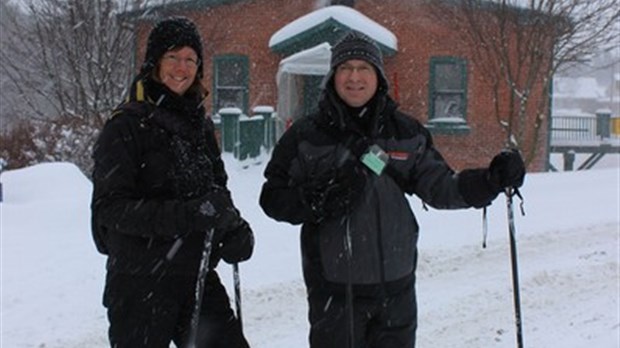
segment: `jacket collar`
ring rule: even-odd
[[[397,105],[383,90],[379,90],[367,104],[360,108],[354,108],[348,107],[337,94],[334,89],[332,84],[328,83],[323,90],[319,104],[319,111],[316,117],[319,123],[331,128],[334,128],[342,132],[353,132],[365,136],[373,138],[377,137],[386,120],[386,114],[390,114],[396,109]]]
[[[170,90],[164,85],[156,81],[149,76],[138,75],[133,81],[130,90],[123,103],[134,102],[146,102],[158,107],[160,107],[187,115],[191,117],[196,116],[202,117],[205,113],[203,102],[203,98],[195,93],[188,92],[182,96],[180,96]]]

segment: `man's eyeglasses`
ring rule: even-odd
[[[336,68],[336,73],[349,75],[355,72],[362,75],[368,75],[375,71],[373,69],[370,64],[367,64],[355,65],[347,63],[343,63]]]

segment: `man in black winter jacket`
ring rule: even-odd
[[[523,183],[525,167],[517,151],[502,152],[493,159],[489,168],[469,169],[455,174],[434,147],[430,133],[415,119],[398,111],[396,103],[388,96],[388,83],[384,73],[381,53],[373,40],[353,30],[333,47],[330,71],[326,77],[318,111],[297,121],[283,135],[276,146],[265,171],[266,181],[261,191],[260,204],[266,214],[277,220],[302,225],[301,238],[304,277],[308,294],[310,330],[309,340],[312,348],[372,347],[377,348],[414,348],[417,323],[415,292],[416,247],[418,236],[418,225],[405,196],[415,194],[430,206],[440,209],[454,209],[487,206],[505,188],[518,187]]]
[[[102,130],[94,151],[92,211],[92,231],[98,250],[108,255],[106,283],[103,302],[108,311],[110,345],[115,348],[168,348],[172,341],[178,347],[247,348],[248,344],[243,336],[239,321],[235,318],[226,292],[215,270],[218,260],[234,263],[249,259],[253,250],[253,232],[234,206],[227,188],[227,177],[216,140],[212,121],[206,118],[203,103],[206,93],[200,82],[203,71],[201,39],[194,24],[185,17],[172,17],[158,22],[149,35],[145,59],[140,72],[130,87],[128,97],[115,111]],[[204,281],[204,293],[197,294],[197,280],[207,244],[211,246],[210,262]],[[196,342],[190,342],[196,333],[196,323],[192,321],[193,313],[198,310],[200,314]],[[202,296],[202,305],[198,308],[196,295]]]

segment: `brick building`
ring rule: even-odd
[[[361,0],[335,1],[329,3],[345,5],[392,33],[397,40],[396,48],[377,40],[385,55],[385,70],[391,85],[391,95],[401,104],[401,109],[419,120],[433,132],[436,145],[455,169],[476,166],[485,166],[504,144],[506,136],[495,118],[494,102],[487,83],[477,74],[470,53],[456,41],[456,34],[433,19],[424,0]],[[140,62],[144,54],[146,38],[153,24],[161,18],[170,15],[183,15],[189,17],[198,25],[204,40],[205,73],[204,82],[211,94],[206,107],[212,114],[223,107],[235,106],[250,114],[255,106],[267,105],[276,107],[279,103],[276,76],[280,62],[288,56],[313,47],[325,41],[333,44],[348,27],[348,22],[332,18],[269,46],[274,35],[293,22],[318,10],[324,10],[326,1],[302,0],[197,0],[181,2],[126,14],[133,21],[137,36],[136,62]],[[545,122],[540,138],[537,154],[528,167],[529,172],[545,170],[547,158],[547,127]],[[307,101],[314,101],[320,78],[307,77],[305,81],[309,86],[304,95]]]

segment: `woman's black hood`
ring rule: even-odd
[[[192,48],[198,56],[198,64],[196,77],[202,80],[204,66],[202,40],[198,29],[194,23],[186,17],[178,16],[173,16],[160,21],[155,26],[151,31],[148,38],[146,51],[143,64],[141,68],[140,75],[144,76],[152,73],[162,56],[168,51],[180,48],[186,46]]]

